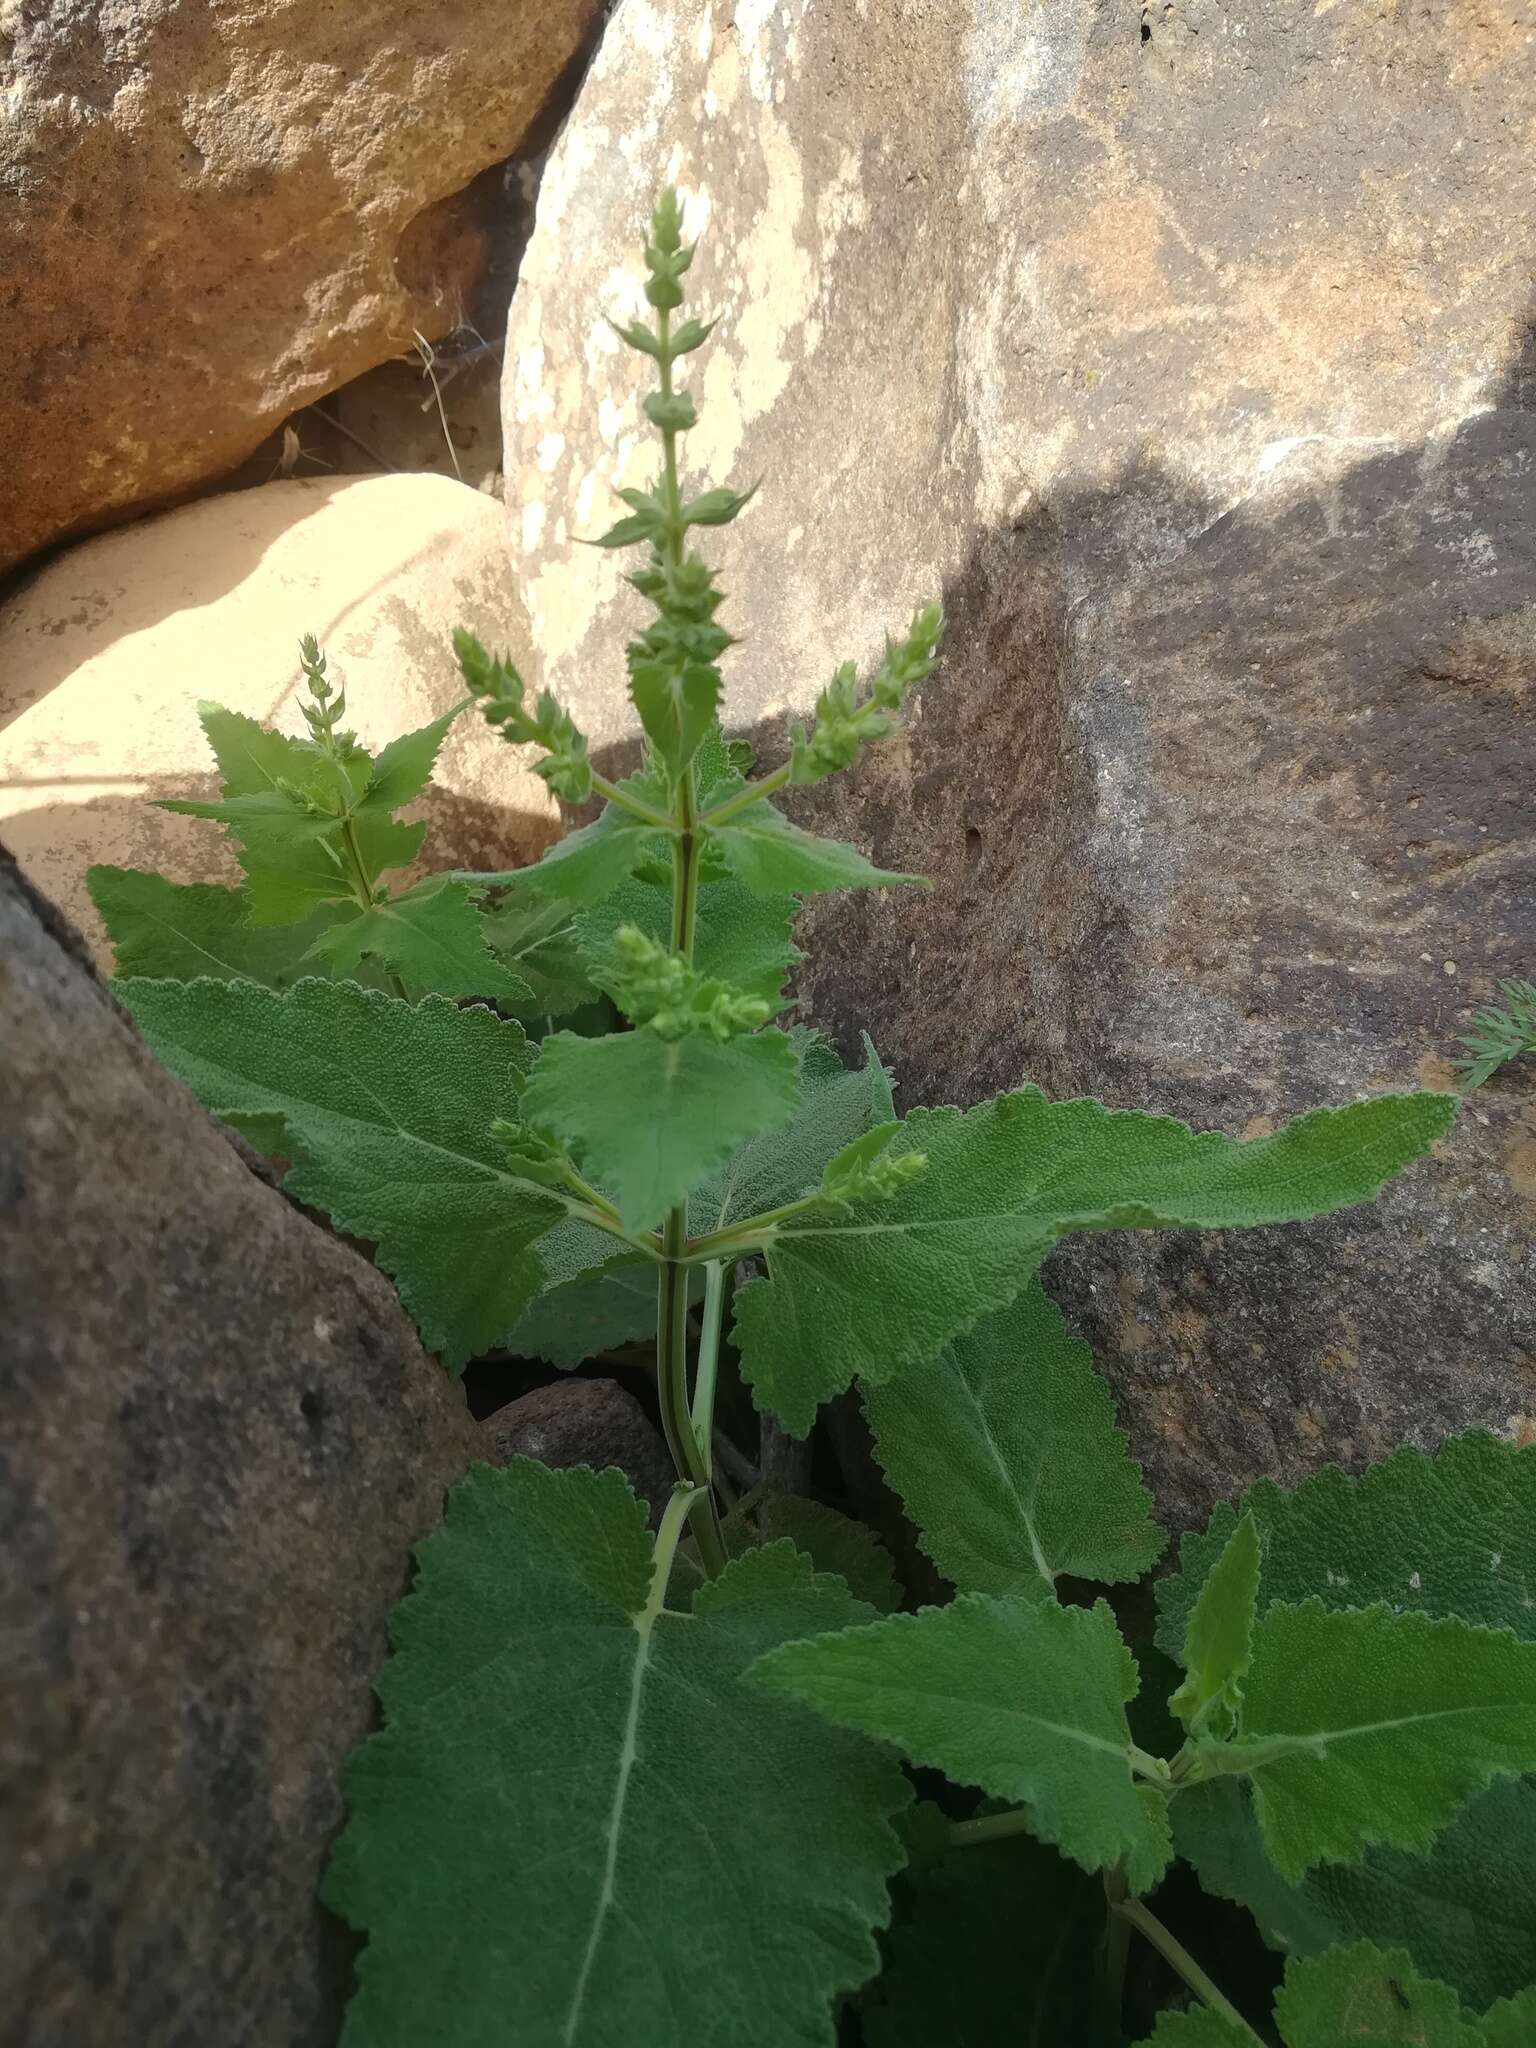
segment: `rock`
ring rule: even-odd
[[[691,378],[702,420],[684,443],[688,480],[766,484],[737,526],[707,538],[727,592],[729,718],[772,758],[839,659],[868,658],[921,600],[942,591],[951,617],[947,654],[904,739],[796,812],[934,880],[933,892],[825,903],[808,922],[808,1012],[844,1037],[868,1025],[914,1100],[967,1102],[1024,1079],[1241,1133],[1258,1119],[1421,1079],[1440,1085],[1470,1010],[1535,960],[1536,334],[1522,193],[1536,175],[1536,81],[1528,29],[1448,3],[1420,9],[1410,38],[1386,15],[1268,0],[1236,19],[1202,0],[1122,18],[1063,1],[909,10],[683,4],[618,12],[547,169],[508,334],[503,405],[512,550],[542,673],[599,743],[633,738],[620,646],[638,606],[618,580],[629,560],[576,546],[611,516],[613,484],[648,480],[655,454],[635,415],[646,370],[600,324],[639,309],[638,236],[658,178],[676,176],[703,233],[689,310],[724,316]],[[1536,1410],[1531,1091],[1515,1074],[1478,1095],[1441,1157],[1368,1212],[1260,1236],[1102,1238],[1063,1250],[1049,1276],[1108,1370],[1166,1513],[1183,1522],[1262,1470],[1284,1478],[1474,1424],[1522,1430]]]
[[[0,227],[0,349],[8,366],[0,422],[10,466],[0,521],[0,568],[59,538],[159,503],[233,467],[291,412],[379,363],[458,327],[487,259],[484,207],[494,203],[499,170],[484,193],[471,182],[520,148],[601,11],[600,0],[356,0],[341,9],[289,0],[255,8],[226,1],[189,9],[176,0],[82,1],[0,13],[0,183],[8,197]]]
[[[315,1905],[315,1888],[342,1811],[341,1764],[371,1723],[370,1679],[385,1654],[385,1615],[406,1587],[410,1547],[437,1524],[444,1490],[464,1472],[477,1442],[459,1390],[423,1352],[386,1279],[251,1174],[214,1123],[149,1053],[92,973],[79,937],[0,859],[0,1641],[0,1806],[6,1815],[0,1893],[7,1934],[0,1988],[0,2038],[32,2048],[118,2048],[124,2042],[330,2048],[348,1978],[348,1941]]]
[[[491,644],[522,648],[523,612],[505,565],[500,508],[466,486],[434,476],[291,481],[201,502],[79,546],[46,568],[0,614],[0,828],[28,875],[81,927],[109,965],[104,931],[84,887],[92,862],[157,869],[177,881],[238,881],[240,872],[219,826],[152,809],[152,797],[215,794],[212,760],[196,714],[200,697],[299,732],[297,638],[314,630],[348,691],[348,720],[373,747],[434,719],[465,694],[450,646],[453,626],[467,624]],[[507,867],[536,857],[559,831],[555,802],[524,761],[482,722],[465,714],[449,734],[422,812],[430,820],[423,867]]]
[[[615,1465],[625,1473],[636,1493],[650,1504],[652,1527],[657,1526],[676,1476],[662,1439],[633,1395],[612,1380],[571,1377],[534,1389],[488,1416],[479,1426],[486,1460],[500,1466],[520,1454],[556,1467],[585,1465],[601,1470]]]

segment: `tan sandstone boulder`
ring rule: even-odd
[[[235,466],[290,412],[412,346],[415,331],[435,340],[459,326],[486,260],[486,231],[471,181],[518,150],[600,11],[599,0],[349,0],[345,3],[153,0],[0,6],[0,348],[0,435],[8,477],[0,508],[0,569],[58,538],[168,499]]]
[[[965,1102],[1026,1079],[1239,1132],[1260,1116],[1448,1074],[1443,1055],[1496,980],[1535,963],[1536,366],[1527,206],[1536,171],[1536,52],[1530,20],[1436,0],[1412,17],[1301,0],[1098,11],[1075,0],[906,8],[675,0],[619,8],[546,173],[508,332],[503,403],[511,550],[543,671],[599,743],[633,737],[620,646],[639,605],[618,580],[630,562],[576,545],[613,517],[612,485],[649,479],[654,443],[635,418],[645,368],[601,324],[638,309],[638,239],[657,181],[676,177],[703,238],[689,310],[724,317],[689,379],[703,414],[684,446],[688,474],[765,489],[734,529],[706,536],[729,595],[731,721],[771,751],[841,658],[868,658],[920,600],[942,592],[952,620],[947,655],[903,741],[800,810],[936,883],[934,891],[829,904],[810,924],[809,1014],[844,1033],[867,1024],[914,1100]],[[1108,1369],[1166,1509],[1181,1519],[1261,1470],[1285,1477],[1475,1423],[1536,1428],[1536,1191],[1530,1085],[1514,1073],[1479,1095],[1439,1161],[1357,1216],[1258,1236],[1094,1239],[1057,1257],[1049,1277]]]
[[[348,721],[372,747],[436,718],[465,694],[449,641],[459,623],[518,656],[526,636],[521,607],[505,562],[501,506],[466,486],[434,476],[284,482],[204,501],[80,545],[44,570],[0,613],[0,832],[31,879],[75,921],[106,959],[103,929],[84,887],[93,862],[155,869],[178,881],[239,879],[219,826],[155,810],[147,798],[215,794],[211,757],[196,714],[200,697],[299,732],[297,639],[314,631],[348,692]],[[467,713],[451,730],[421,812],[429,821],[424,866],[507,867],[535,857],[560,830],[554,800],[517,753]]]

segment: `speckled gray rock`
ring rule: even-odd
[[[1305,0],[1140,9],[1069,0],[831,7],[622,3],[546,174],[509,330],[504,397],[511,546],[542,671],[600,742],[632,736],[620,648],[636,603],[617,580],[627,561],[576,545],[653,462],[633,406],[644,368],[603,332],[658,176],[677,177],[702,240],[691,307],[725,316],[690,380],[703,406],[686,458],[713,482],[767,480],[739,525],[709,539],[728,593],[730,721],[773,753],[839,658],[869,656],[918,601],[941,590],[952,618],[947,653],[906,738],[799,812],[935,879],[933,893],[827,903],[809,922],[808,1014],[847,1036],[868,1024],[914,1100],[965,1102],[1025,1079],[1240,1132],[1260,1117],[1390,1086],[1445,1082],[1457,1032],[1497,979],[1536,962],[1536,365],[1526,193],[1536,175],[1536,65],[1528,10],[1496,17],[1441,0],[1399,19]],[[1261,1470],[1285,1477],[1474,1423],[1536,1429],[1536,1106],[1515,1075],[1481,1094],[1440,1157],[1367,1213],[1258,1237],[1100,1239],[1058,1254],[1050,1278],[1099,1352],[1168,1515],[1182,1521]]]
[[[464,1472],[477,1442],[457,1389],[422,1352],[385,1279],[263,1184],[182,1086],[155,1062],[92,973],[82,944],[0,855],[0,1732],[0,2041],[10,2048],[330,2048],[347,1979],[349,1941],[316,1907],[314,1890],[341,1813],[340,1766],[371,1721],[370,1677],[385,1653],[385,1614],[406,1586],[410,1546],[436,1525],[445,1488]]]
[[[613,1380],[570,1377],[530,1391],[492,1414],[480,1424],[483,1458],[499,1466],[520,1454],[556,1467],[586,1465],[598,1470],[617,1466],[650,1507],[652,1527],[657,1526],[676,1477],[662,1438],[632,1394]]]

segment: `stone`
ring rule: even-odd
[[[1536,328],[1523,204],[1536,172],[1536,68],[1530,20],[1437,0],[1413,16],[1268,0],[1235,14],[1205,0],[1123,15],[1067,0],[906,9],[683,1],[618,12],[547,167],[509,326],[502,397],[512,561],[526,596],[538,670],[610,758],[634,744],[620,647],[640,606],[619,580],[631,560],[577,545],[613,517],[613,486],[649,481],[656,454],[635,407],[648,370],[601,325],[640,310],[638,243],[656,183],[676,178],[700,243],[688,310],[723,318],[685,381],[701,403],[683,480],[765,484],[735,527],[703,536],[728,594],[727,722],[772,760],[838,660],[868,660],[924,599],[944,595],[948,650],[901,739],[796,805],[797,817],[934,878],[932,891],[823,902],[806,921],[802,1012],[843,1039],[870,1027],[912,1101],[969,1101],[1027,1080],[1240,1133],[1317,1102],[1448,1078],[1457,1035],[1497,981],[1535,961]],[[1051,1260],[1049,1280],[1097,1351],[1169,1520],[1186,1523],[1261,1471],[1290,1482],[1333,1457],[1351,1465],[1473,1424],[1527,1432],[1536,1409],[1531,1087],[1513,1071],[1476,1096],[1440,1155],[1365,1212],[1252,1237],[1126,1236],[1076,1242]]]
[[[290,413],[383,361],[454,332],[465,319],[483,269],[502,161],[521,149],[601,14],[601,0],[358,0],[323,9],[296,0],[255,7],[224,0],[188,9],[177,0],[79,0],[79,4],[0,8],[0,184],[8,198],[0,223],[0,350],[8,367],[0,407],[9,481],[0,515],[0,569],[53,541],[161,503],[232,468]]]
[[[677,1476],[662,1439],[634,1395],[611,1379],[571,1377],[534,1389],[503,1406],[480,1422],[483,1458],[498,1467],[521,1454],[554,1467],[589,1466],[597,1470],[619,1467],[649,1508],[652,1528],[657,1526]]]
[[[0,1587],[0,1794],[6,1821],[0,1877],[7,1963],[0,1975],[0,2038],[38,2048],[118,2048],[130,2042],[331,2048],[348,1982],[350,1941],[317,1905],[314,1892],[342,1814],[341,1768],[372,1722],[371,1679],[386,1653],[385,1616],[407,1586],[410,1548],[437,1525],[445,1489],[465,1472],[478,1442],[459,1389],[422,1350],[387,1280],[250,1172],[220,1128],[150,1054],[93,973],[81,941],[6,858],[0,859]]]
[[[85,932],[106,966],[111,952],[83,879],[91,863],[156,869],[178,882],[240,880],[234,856],[219,825],[152,809],[151,798],[215,795],[217,776],[196,712],[200,697],[300,733],[298,637],[315,631],[348,692],[347,719],[372,748],[434,719],[465,695],[450,639],[459,623],[519,654],[526,636],[522,608],[505,565],[500,507],[468,486],[433,476],[284,481],[194,504],[77,546],[42,571],[0,613],[0,830],[35,883]],[[506,868],[536,857],[559,831],[557,806],[525,757],[467,712],[449,733],[423,805],[406,813],[430,821],[421,868]]]

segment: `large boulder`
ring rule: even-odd
[[[465,320],[488,247],[475,177],[519,149],[600,11],[600,0],[362,0],[334,7],[282,0],[255,7],[228,0],[50,0],[0,11],[0,352],[7,366],[0,403],[8,482],[0,508],[0,568],[60,537],[169,498],[234,466],[294,408]]]
[[[934,891],[828,904],[809,923],[808,1013],[843,1033],[870,1026],[912,1100],[964,1102],[1025,1079],[1240,1132],[1315,1101],[1447,1078],[1457,1032],[1497,979],[1535,964],[1536,379],[1525,193],[1536,177],[1536,74],[1527,27],[1450,3],[1392,15],[1265,0],[1236,17],[1204,2],[1126,14],[1065,1],[908,9],[621,4],[545,176],[509,330],[503,400],[512,552],[546,681],[600,742],[633,738],[619,649],[636,602],[617,580],[628,562],[576,545],[611,517],[611,487],[648,477],[655,454],[635,415],[645,369],[600,323],[639,308],[637,243],[656,182],[675,176],[702,231],[690,309],[725,316],[691,380],[703,417],[684,445],[690,474],[766,487],[735,528],[708,537],[729,594],[731,722],[772,751],[842,657],[868,658],[920,600],[942,592],[952,619],[945,657],[908,734],[798,812],[934,879]],[[1255,1237],[1097,1239],[1057,1255],[1049,1276],[1106,1367],[1168,1514],[1182,1520],[1261,1470],[1285,1477],[1475,1423],[1524,1431],[1536,1407],[1532,1096],[1515,1076],[1479,1094],[1441,1156],[1366,1213]]]
[[[406,1587],[410,1546],[430,1531],[479,1442],[458,1387],[424,1354],[385,1277],[263,1183],[224,1133],[149,1053],[92,972],[79,940],[0,856],[0,1642],[0,1794],[5,1967],[0,1972],[0,2039],[33,2048],[215,2043],[237,2048],[330,2048],[347,1982],[348,1942],[315,1905],[315,1888],[342,1811],[340,1768],[371,1722],[371,1677],[385,1654],[385,1615]]]
[[[215,795],[213,761],[196,714],[200,697],[300,733],[298,636],[315,631],[348,695],[348,722],[374,747],[439,716],[465,695],[450,643],[455,624],[522,652],[525,618],[505,560],[500,506],[464,485],[429,475],[280,482],[194,504],[78,546],[40,572],[0,614],[0,829],[23,867],[108,959],[104,932],[84,885],[92,862],[157,869],[177,881],[237,881],[240,874],[219,826],[152,809],[150,798]],[[479,719],[466,715],[450,731],[423,807],[408,814],[428,818],[425,866],[502,868],[536,857],[559,830],[556,806],[539,777]]]

